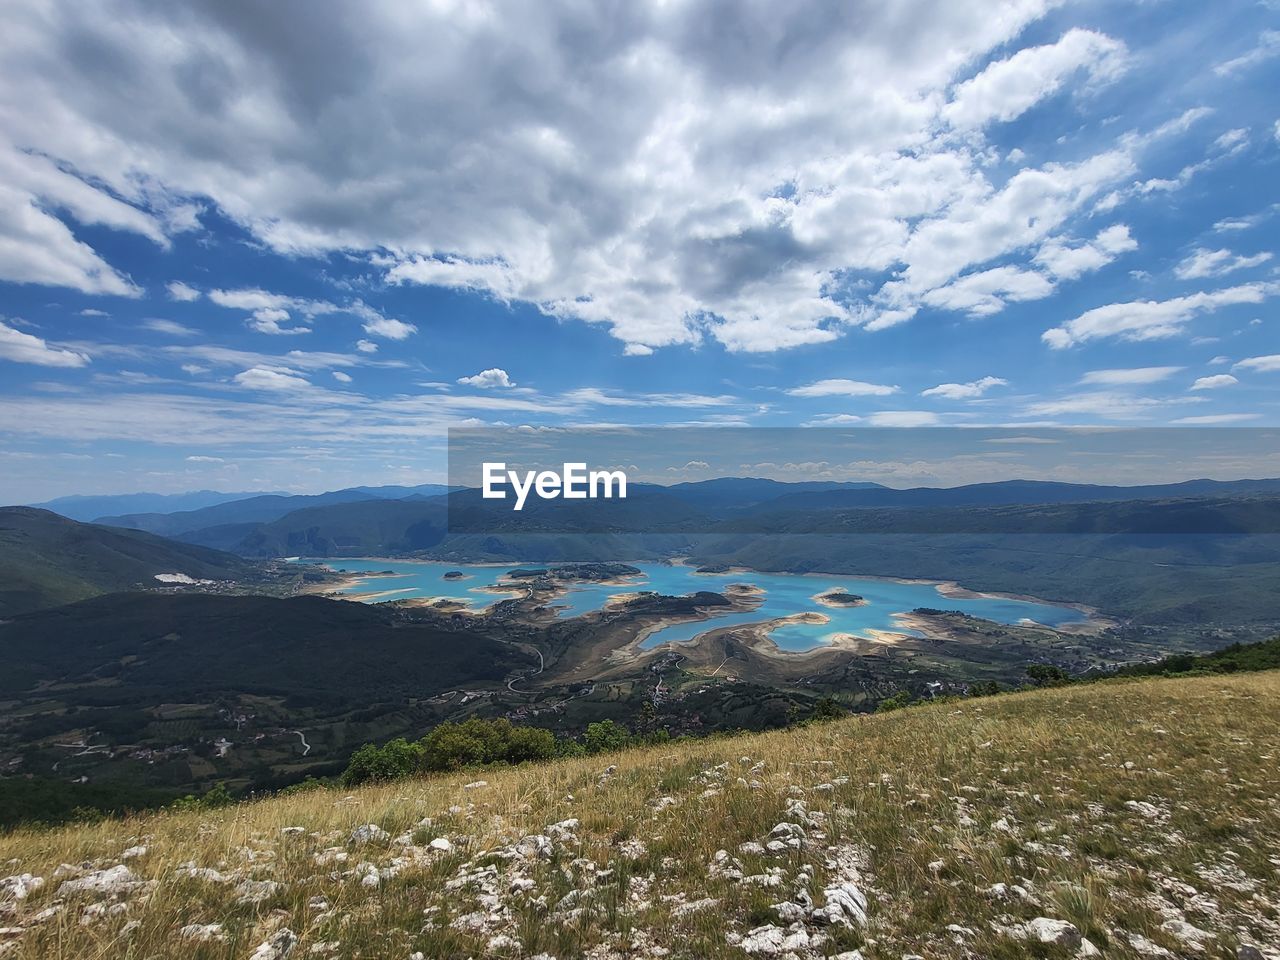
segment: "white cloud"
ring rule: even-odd
[[[1183,366],[1156,366],[1155,367],[1095,370],[1087,373],[1079,380],[1082,385],[1143,385],[1161,381],[1181,371]]]
[[[1242,269],[1250,268],[1268,262],[1272,257],[1272,253],[1264,251],[1252,256],[1237,255],[1226,249],[1210,250],[1203,248],[1197,248],[1175,267],[1175,275],[1182,280],[1218,277]]]
[[[987,316],[1001,311],[1007,301],[1025,301],[1042,299],[1053,293],[1054,285],[1040,273],[1009,266],[1002,266],[960,277],[949,284],[926,293],[921,299],[924,304],[949,310],[966,312],[971,316]]]
[[[197,289],[181,281],[173,281],[166,285],[169,298],[175,301],[182,302],[191,302],[197,300],[201,297],[201,292]]]
[[[863,422],[863,417],[850,414],[832,414],[830,415],[824,415],[807,422],[805,426],[844,426],[851,425]]]
[[[498,387],[505,388],[510,388],[516,385],[507,372],[500,368],[488,368],[474,375],[458,378],[457,383],[464,385],[487,389]]]
[[[1005,122],[1015,119],[1041,100],[1057,92],[1071,75],[1081,70],[1087,71],[1091,79],[1099,82],[1112,79],[1122,71],[1125,57],[1125,45],[1107,36],[1085,29],[1071,29],[1055,43],[1023,49],[1006,59],[991,63],[973,78],[958,85],[949,104],[942,111],[943,117],[956,127],[977,127],[993,121]]]
[[[260,333],[271,335],[294,335],[310,333],[312,329],[306,326],[284,327],[280,325],[291,320],[291,315],[288,310],[274,307],[262,307],[255,310],[245,323],[252,329]]]
[[[17,362],[49,367],[82,367],[89,363],[89,357],[83,353],[51,346],[44,339],[18,330],[0,321],[0,359]]]
[[[1245,359],[1234,365],[1233,369],[1260,372],[1280,372],[1280,354],[1273,355],[1259,356]]]
[[[867,420],[872,426],[887,427],[922,427],[938,425],[942,421],[936,413],[925,411],[879,411],[869,415]]]
[[[1250,131],[1246,128],[1236,128],[1227,131],[1214,140],[1214,147],[1221,151],[1226,151],[1232,153],[1237,152],[1248,145]]]
[[[442,285],[532,303],[554,317],[604,325],[632,353],[712,338],[734,351],[765,351],[830,342],[854,324],[879,329],[910,318],[924,296],[1009,255],[1024,260],[1100,196],[1133,177],[1140,143],[1127,140],[1096,154],[1079,141],[1029,170],[992,169],[981,123],[1014,118],[1045,97],[1110,80],[1124,62],[1120,42],[1091,31],[1072,29],[1050,44],[1019,50],[1019,38],[1053,6],[1043,0],[996,0],[982,4],[910,0],[887,7],[812,4],[735,17],[732,31],[715,2],[628,5],[606,17],[590,6],[554,2],[495,15],[449,6],[376,2],[308,22],[303,36],[285,14],[121,2],[87,8],[53,0],[8,12],[0,53],[7,134],[117,203],[94,214],[157,240],[195,223],[197,197],[272,250],[292,255],[336,253],[365,260],[391,283]],[[45,219],[0,248],[0,272],[91,291],[136,294],[136,289],[53,216],[0,199],[0,222],[10,228],[23,208]],[[401,338],[413,332],[404,320],[362,318],[373,336]],[[308,319],[315,315],[294,302],[233,300],[247,313],[278,308]],[[1021,287],[988,294],[1003,302],[1037,281],[1024,276]],[[850,275],[869,278],[867,293],[844,286]],[[67,57],[90,36],[93,55]]]
[[[418,328],[414,325],[397,319],[382,317],[375,317],[367,320],[363,325],[364,331],[371,335],[397,341],[405,339],[416,332]]]
[[[1109,264],[1120,255],[1137,249],[1138,244],[1131,236],[1127,225],[1117,224],[1100,231],[1093,241],[1076,244],[1064,238],[1055,238],[1042,245],[1035,257],[1035,262],[1056,278],[1062,280],[1071,280]]]
[[[217,464],[226,462],[223,458],[201,455],[192,455],[185,458],[186,462],[194,463]]]
[[[1149,418],[1156,411],[1168,405],[1168,401],[1116,392],[1101,391],[1048,400],[1037,401],[1029,404],[1025,412],[1031,417],[1057,417],[1065,415],[1084,415],[1113,420],[1129,420]]]
[[[817,397],[840,396],[854,397],[891,395],[899,391],[899,387],[846,379],[826,379],[803,386],[794,388],[787,391],[790,395],[800,397]]]
[[[376,353],[378,349],[377,343],[364,339],[360,339],[356,344],[357,351],[368,354]]]
[[[1241,55],[1219,64],[1213,68],[1216,75],[1225,76],[1248,68],[1272,58],[1280,55],[1280,31],[1274,30],[1266,30],[1261,33],[1257,44],[1253,48]]]
[[[1217,389],[1237,384],[1239,382],[1236,377],[1228,374],[1220,374],[1205,377],[1201,377],[1195,380],[1191,387],[1192,390],[1200,390]]]
[[[197,331],[178,322],[162,318],[150,318],[143,321],[141,326],[145,329],[171,336],[184,337],[196,336]]]
[[[1240,422],[1244,422],[1259,419],[1262,415],[1255,413],[1228,413],[1222,414],[1191,416],[1174,419],[1170,422],[1176,425],[1217,425]]]
[[[1009,381],[991,376],[987,376],[967,383],[944,383],[922,391],[921,396],[937,396],[945,399],[960,400],[977,398],[983,395],[991,388],[997,386],[1006,386]]]
[[[256,390],[298,392],[311,389],[311,384],[299,372],[286,368],[253,367],[234,376],[233,382],[247,388]]]
[[[342,383],[349,383],[353,382],[353,378],[348,374],[342,371],[335,370],[330,373],[334,379]]]
[[[1277,291],[1276,284],[1253,283],[1209,292],[1202,292],[1163,301],[1139,301],[1111,304],[1089,310],[1064,324],[1043,332],[1042,339],[1053,349],[1063,349],[1093,340],[1114,337],[1131,341],[1140,341],[1172,337],[1180,334],[1195,316],[1232,305],[1261,303]]]

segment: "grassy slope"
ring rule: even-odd
[[[295,957],[325,942],[341,957],[479,956],[499,933],[515,937],[524,947],[495,950],[501,956],[643,956],[659,945],[678,957],[744,957],[728,938],[777,919],[771,904],[790,899],[806,866],[815,903],[822,904],[824,887],[858,863],[872,918],[864,929],[825,928],[831,939],[800,957],[831,955],[859,946],[869,958],[1071,956],[1072,950],[1028,945],[996,930],[1042,915],[1070,920],[1109,957],[1136,957],[1127,935],[1138,934],[1183,956],[1234,957],[1238,942],[1280,943],[1280,767],[1280,672],[1243,676],[1096,684],[922,708],[780,732],[479,774],[488,784],[467,790],[468,774],[362,789],[348,795],[322,790],[219,811],[159,814],[128,821],[0,836],[0,864],[51,879],[0,923],[16,928],[61,902],[60,911],[12,936],[10,958],[136,957],[243,958],[282,925],[301,937]],[[134,843],[148,847],[128,867],[156,888],[125,895],[126,910],[93,917],[93,894],[60,895],[53,871],[62,862],[112,867]],[[741,843],[764,840],[797,798],[816,816],[801,850],[777,856],[736,852]],[[557,842],[553,860],[506,858],[490,854],[567,817],[581,820],[573,838]],[[778,872],[778,889],[713,874],[709,866],[721,848],[733,854],[748,877]],[[348,840],[353,827],[370,822],[411,837],[412,849],[386,839],[358,846]],[[1179,918],[1214,935],[1202,953],[1192,952],[1162,923]],[[284,884],[257,904],[238,902],[235,884],[249,878]],[[181,941],[176,931],[193,923],[223,923],[224,941]],[[369,872],[417,852],[421,861],[379,881],[360,882]],[[179,877],[179,863],[217,868],[230,882]],[[316,854],[330,847],[349,857],[317,866]],[[452,853],[426,851],[435,836],[452,840]],[[516,876],[533,880],[529,893],[511,891]],[[1005,900],[982,893],[994,884],[1008,884]],[[492,863],[493,876],[463,879]],[[718,902],[682,912],[705,897]]]

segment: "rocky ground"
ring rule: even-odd
[[[178,812],[0,837],[0,957],[6,958],[417,958],[468,957],[597,958],[958,958],[965,957],[1280,958],[1280,675],[1105,684],[919,708],[775,733],[629,752],[610,757],[396,783],[348,793],[320,789],[215,811]]]

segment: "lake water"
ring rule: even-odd
[[[800,652],[826,643],[833,634],[868,636],[871,629],[905,632],[892,615],[923,607],[960,611],[1003,624],[1031,621],[1052,627],[1084,619],[1084,615],[1071,607],[1002,598],[951,598],[942,595],[934,584],[897,582],[838,575],[803,575],[748,572],[697,574],[692,567],[637,561],[641,574],[630,579],[627,585],[574,584],[557,602],[559,617],[573,617],[603,607],[611,595],[648,589],[666,595],[685,595],[702,590],[720,592],[731,583],[750,584],[764,591],[759,608],[751,611],[727,613],[702,621],[669,625],[650,634],[641,644],[646,649],[665,643],[684,642],[713,629],[757,623],[810,611],[830,617],[828,624],[781,624],[769,636],[781,648]],[[374,601],[418,597],[454,599],[478,608],[503,598],[482,588],[495,586],[514,565],[473,565],[410,561],[338,559],[324,562],[327,567],[357,575],[393,571],[395,576],[365,578],[341,592],[376,595]],[[866,605],[836,609],[817,603],[812,597],[835,589],[864,597]],[[445,572],[461,571],[468,579],[445,580]]]

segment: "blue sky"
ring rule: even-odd
[[[1280,424],[1280,257],[1280,6],[1275,3],[906,2],[899,4],[724,4],[685,1],[656,5],[428,5],[192,4],[12,4],[0,53],[0,501],[33,501],[64,494],[208,489],[318,489],[441,480],[449,425],[673,424],[787,426],[1156,425],[1269,426]]]

